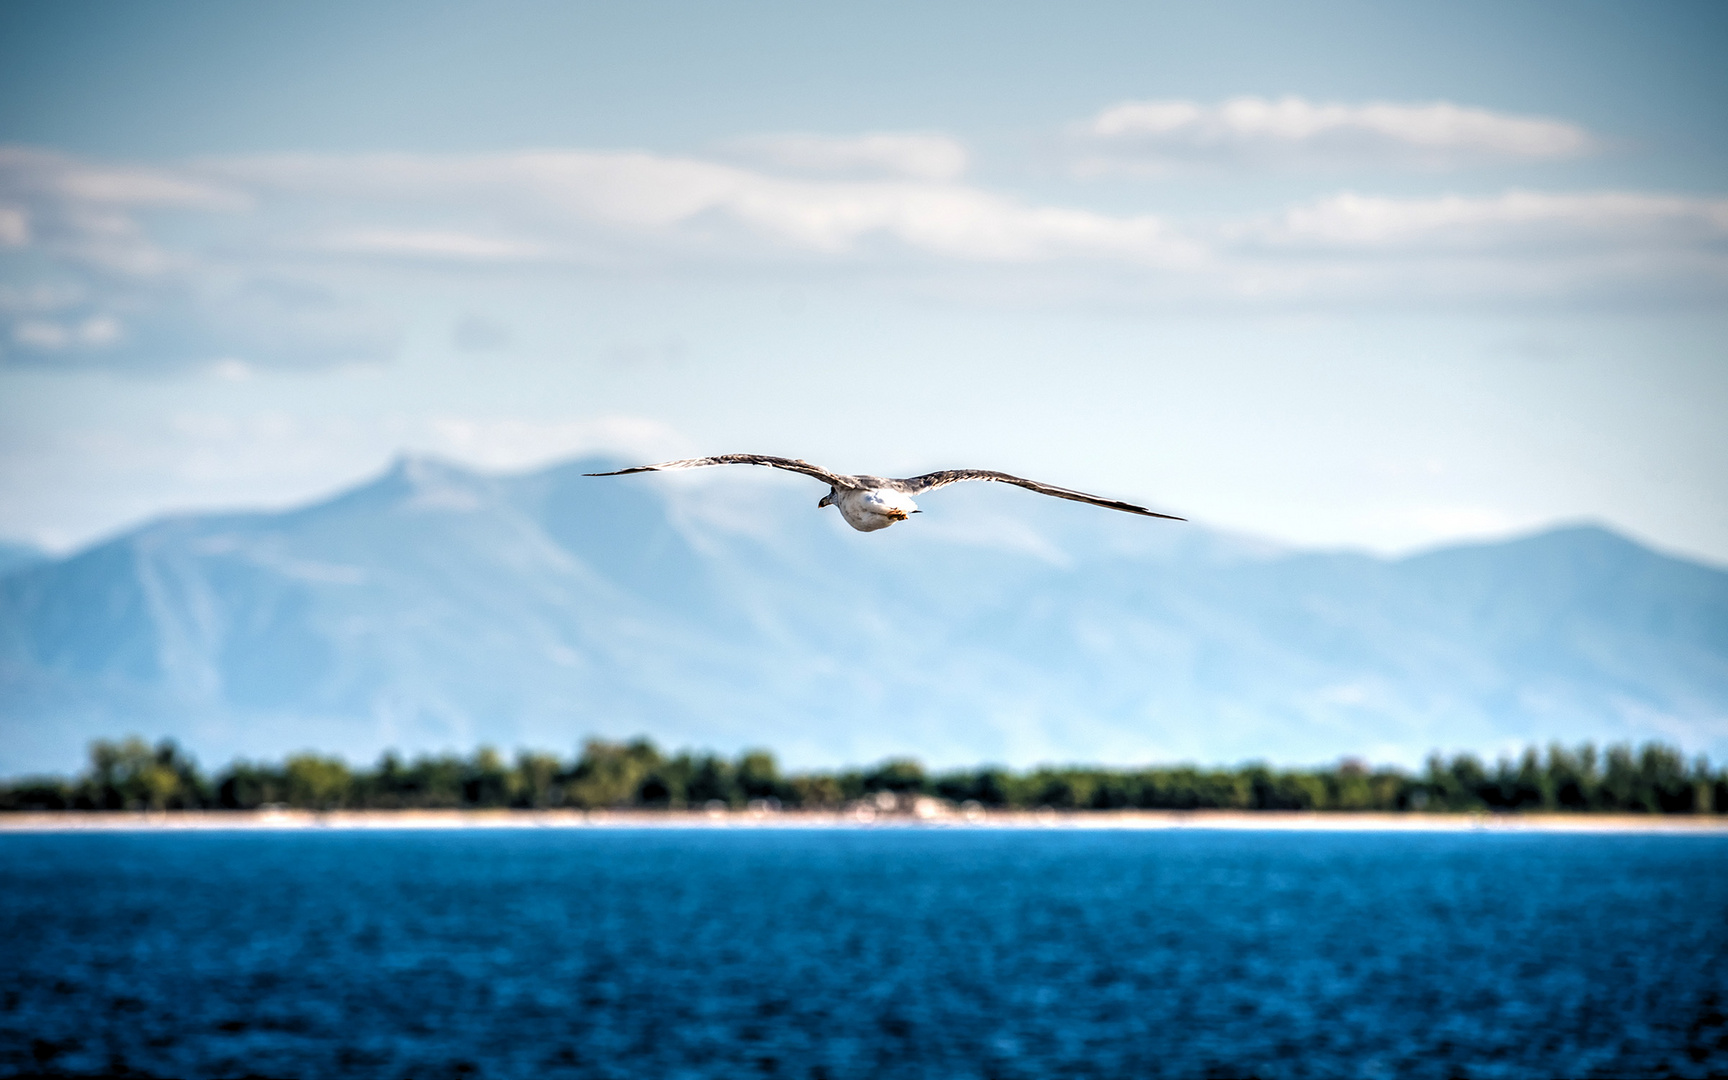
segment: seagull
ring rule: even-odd
[[[801,460],[757,454],[727,454],[694,458],[584,475],[598,477],[731,464],[747,464],[783,469],[811,476],[830,484],[830,491],[818,501],[818,507],[836,506],[847,523],[860,532],[880,531],[920,511],[911,497],[948,485],[966,481],[994,481],[1018,486],[1042,494],[1149,517],[1181,521],[1186,519],[1156,512],[1134,504],[1104,498],[995,471],[972,469],[944,470],[904,479],[838,474]]]

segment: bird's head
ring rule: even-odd
[[[825,507],[833,505],[836,495],[835,489],[831,488],[828,494],[824,495],[817,504],[819,508]]]

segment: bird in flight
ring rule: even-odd
[[[1187,519],[1159,513],[1128,502],[1112,500],[991,470],[964,469],[946,470],[900,479],[863,475],[841,475],[801,460],[755,454],[728,454],[658,463],[585,476],[609,476],[730,464],[747,464],[783,469],[811,476],[830,484],[830,490],[818,503],[818,507],[836,506],[847,523],[860,532],[879,531],[920,511],[911,497],[962,481],[994,481],[1018,486],[1038,493],[1139,515],[1180,521]]]

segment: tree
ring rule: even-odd
[[[563,799],[562,785],[558,782],[562,767],[555,755],[539,752],[519,751],[515,767],[511,775],[511,805],[543,808],[558,805]]]
[[[782,787],[774,754],[765,750],[754,750],[745,752],[739,759],[736,771],[737,783],[746,799],[757,799],[780,798]]]
[[[348,767],[338,758],[303,753],[286,759],[283,772],[286,801],[292,806],[311,809],[326,810],[339,808],[348,802],[352,780]]]
[[[663,760],[650,740],[638,739],[626,745],[590,738],[585,744],[566,790],[573,801],[584,807],[619,806],[636,801],[643,781]]]
[[[161,739],[153,749],[139,737],[131,736],[119,742],[96,740],[90,745],[90,768],[84,780],[91,802],[100,809],[144,809],[193,808],[202,805],[205,785],[192,759],[184,754],[172,739]]]

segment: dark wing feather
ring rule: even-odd
[[[1045,484],[1000,472],[988,470],[961,469],[939,471],[915,477],[893,481],[894,486],[910,495],[916,495],[955,483],[967,481],[992,481],[1010,484],[1043,494],[1140,515],[1181,521],[1187,519],[1152,511],[1144,507],[1121,501],[1107,499],[1070,489]]]
[[[593,474],[583,474],[589,476],[607,476],[631,474],[652,471],[732,464],[747,464],[771,467],[797,472],[820,479],[830,484],[844,487],[851,486],[849,479],[801,460],[754,454],[724,454],[707,457],[680,460]]]

